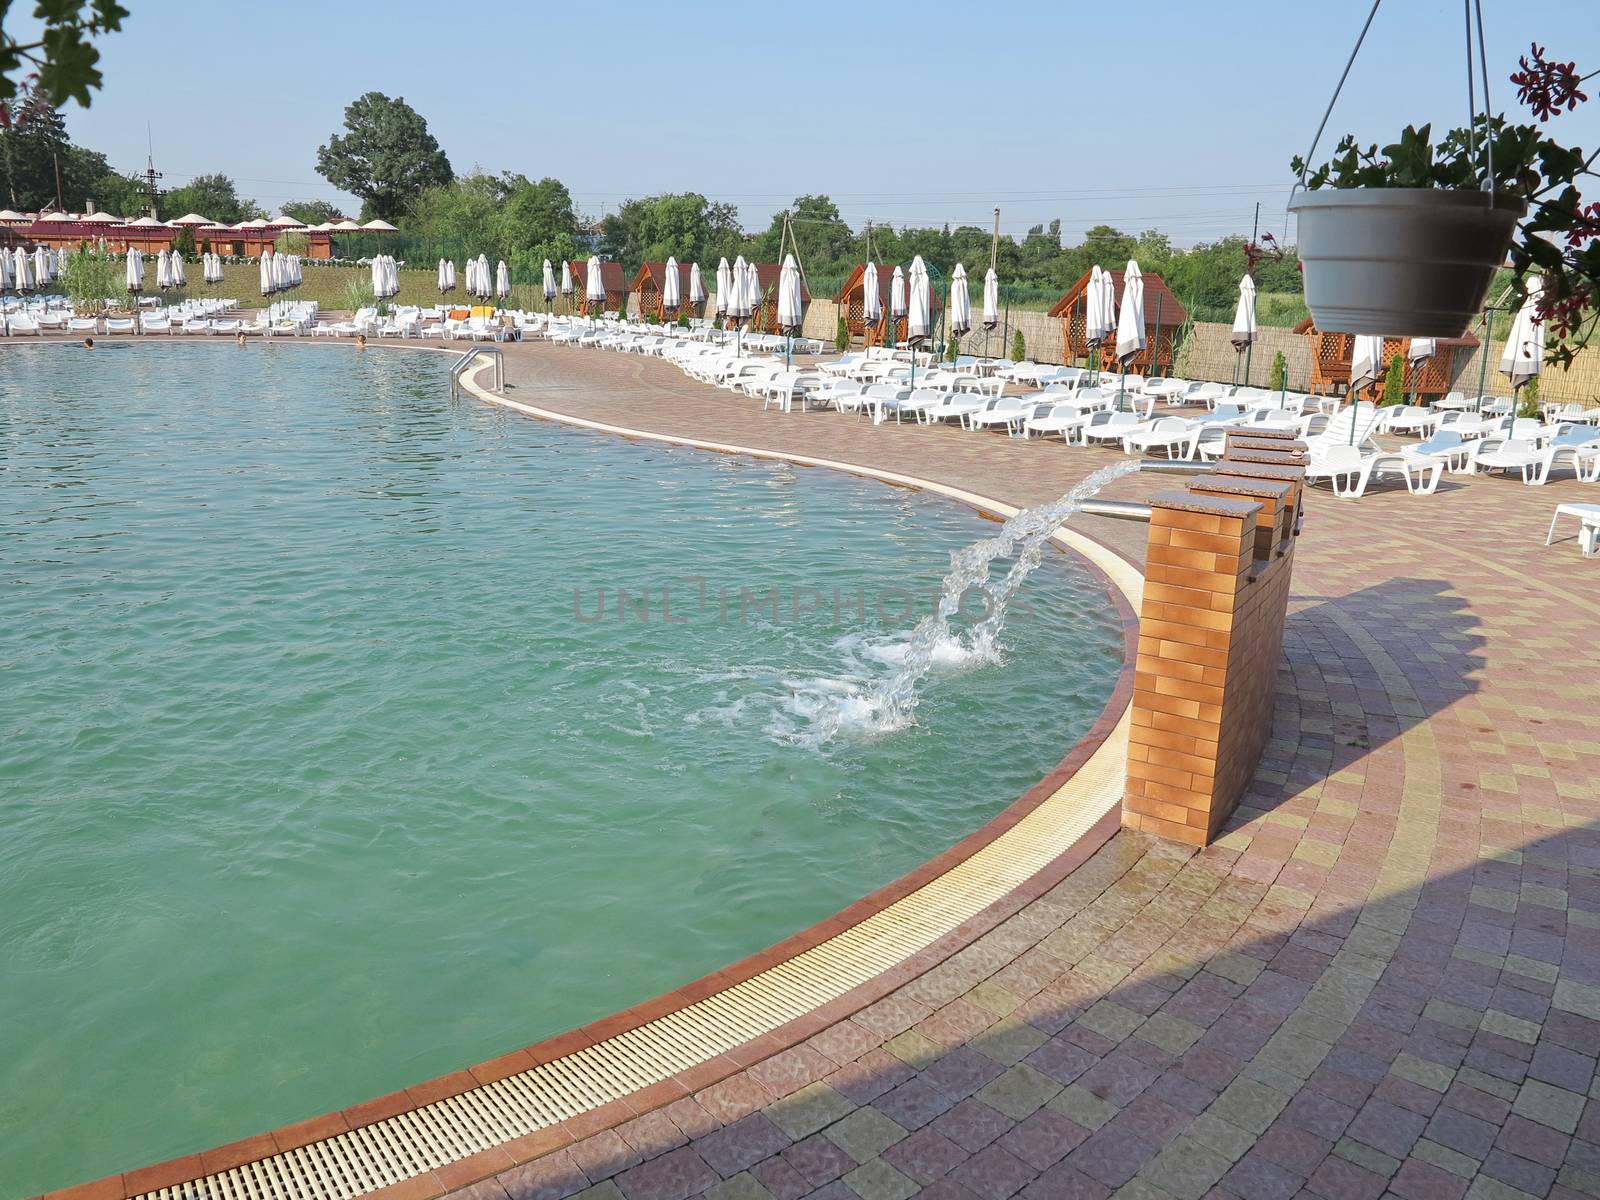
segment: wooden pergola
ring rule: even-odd
[[[601,265],[601,276],[607,297],[601,311],[625,312],[628,289],[625,275],[621,263],[605,260]],[[571,260],[568,264],[572,275],[574,290],[572,299],[578,313],[590,315],[587,294],[587,274],[588,260]]]
[[[1469,334],[1460,338],[1436,339],[1436,354],[1414,367],[1405,356],[1411,339],[1404,337],[1386,337],[1383,341],[1382,359],[1383,373],[1396,354],[1404,361],[1405,394],[1423,399],[1441,397],[1450,391],[1455,372],[1455,360],[1458,352],[1471,353],[1480,343]],[[1354,334],[1320,331],[1308,316],[1295,327],[1295,332],[1311,337],[1312,361],[1309,391],[1315,394],[1334,394],[1349,390]],[[1380,380],[1362,392],[1365,397],[1381,401],[1383,393],[1383,374]]]
[[[1142,276],[1144,288],[1145,348],[1127,363],[1130,371],[1149,374],[1153,365],[1171,370],[1179,331],[1187,319],[1185,308],[1158,273],[1147,273]],[[1049,315],[1063,320],[1063,361],[1070,363],[1079,358],[1086,358],[1090,351],[1085,332],[1086,312],[1086,290],[1092,274],[1084,273],[1049,311]],[[1115,316],[1113,312],[1112,329],[1102,346],[1102,367],[1109,369],[1115,359]],[[1115,270],[1109,273],[1113,281],[1116,305],[1120,311],[1125,271]]]
[[[851,340],[859,338],[868,346],[881,344],[885,339],[888,323],[885,319],[869,327],[864,323],[864,280],[867,264],[862,263],[855,266],[835,297]],[[888,311],[894,264],[875,264],[879,280],[879,296],[884,312]],[[896,344],[903,344],[907,336],[906,319],[903,315],[896,324],[894,338]],[[930,296],[932,313],[942,312],[943,296],[935,287]]]
[[[691,317],[701,317],[704,303],[698,305],[691,303],[689,297],[691,268],[690,264],[677,264],[680,304],[676,312],[668,314],[662,305],[667,268],[666,262],[644,262],[635,276],[630,289],[637,297],[639,314],[647,320],[664,322],[685,314]]]

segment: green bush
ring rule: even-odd
[[[1540,417],[1541,409],[1539,394],[1539,378],[1535,376],[1523,385],[1518,392],[1519,403],[1518,415],[1522,417]]]
[[[186,260],[190,260],[196,257],[196,248],[192,230],[186,226],[180,228],[173,240],[172,248]]]
[[[676,325],[680,328],[688,328],[690,324],[690,317],[686,308],[680,308],[677,316]]]
[[[1012,362],[1022,362],[1026,357],[1026,344],[1022,331],[1018,328],[1013,334],[1010,356]]]
[[[309,250],[309,237],[305,234],[291,231],[280,234],[274,241],[275,253],[305,256]]]
[[[1286,388],[1287,368],[1286,358],[1283,352],[1279,351],[1275,356],[1271,366],[1269,381],[1269,388],[1274,391],[1282,391]]]
[[[123,291],[123,274],[125,270],[125,261],[122,257],[95,250],[81,248],[66,259],[62,277],[63,289],[78,313],[96,313],[104,307],[105,303]]]
[[[1397,353],[1390,361],[1383,385],[1381,404],[1388,405],[1403,403],[1405,399],[1404,388],[1404,357]]]
[[[849,331],[843,312],[838,316],[834,341],[836,350],[842,353],[849,348]]]
[[[947,340],[946,352],[950,361],[953,362],[959,357],[960,351],[960,336],[952,333]]]
[[[369,277],[358,277],[346,283],[343,299],[343,306],[352,313],[361,308],[374,307],[376,302],[375,293]]]
[[[202,238],[200,249],[202,254],[209,254],[213,251],[209,237]]]

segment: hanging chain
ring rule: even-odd
[[[1463,0],[1466,43],[1467,82],[1469,101],[1469,120],[1467,128],[1469,147],[1469,158],[1475,160],[1477,156],[1475,135],[1476,113],[1475,86],[1473,57],[1472,0]]]
[[[1312,158],[1355,60],[1380,6],[1382,0],[1374,0],[1373,4],[1344,68],[1320,123],[1310,148],[1303,160],[1299,187],[1305,188],[1307,172]]]
[[[1491,208],[1494,202],[1495,188],[1493,153],[1494,134],[1492,105],[1489,92],[1489,82],[1483,24],[1482,0],[1473,0],[1476,18],[1478,47],[1483,86],[1486,127],[1485,134],[1488,190]]]

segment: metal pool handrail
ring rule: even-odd
[[[492,347],[473,346],[453,362],[450,368],[452,391],[456,391],[456,384],[462,371],[480,354],[493,355],[495,370],[495,390],[503,390],[504,384],[503,355],[500,349]]]

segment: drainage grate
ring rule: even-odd
[[[775,1029],[854,988],[923,949],[1018,886],[1066,850],[1119,801],[1123,787],[1129,716],[1125,712],[1115,731],[1067,784],[1006,832],[949,871],[857,925],[800,954],[726,990],[572,1054],[509,1077],[336,1136],[199,1179],[143,1194],[138,1200],[348,1200],[544,1128],[627,1095]]]

